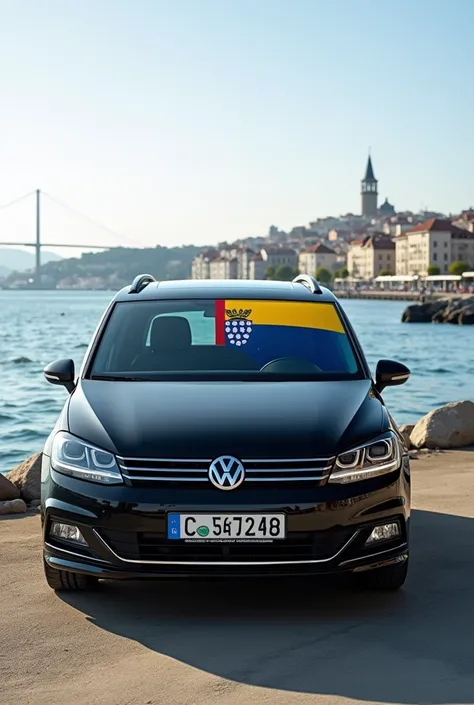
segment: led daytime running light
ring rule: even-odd
[[[336,460],[335,467],[329,478],[329,483],[347,483],[369,479],[376,476],[386,474],[394,471],[399,467],[401,458],[400,454],[399,445],[395,437],[391,433],[390,436],[378,439],[358,448],[346,452],[339,455]],[[380,455],[373,455],[375,448],[380,449],[383,444],[386,448],[386,452]],[[348,462],[344,463],[344,458],[352,455],[356,456]]]

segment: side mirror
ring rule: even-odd
[[[55,385],[64,386],[70,394],[75,389],[75,368],[74,361],[70,359],[60,359],[49,364],[44,370],[44,378],[50,383]]]
[[[385,387],[390,386],[396,386],[404,384],[409,378],[411,374],[410,370],[404,365],[398,362],[390,360],[381,360],[377,363],[376,372],[376,380],[375,387],[378,392],[382,392]]]

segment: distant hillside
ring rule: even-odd
[[[192,260],[202,248],[191,245],[171,248],[158,246],[154,248],[139,249],[131,248],[121,248],[95,253],[87,253],[78,258],[64,259],[44,264],[41,269],[43,284],[54,287],[67,288],[108,288],[115,289],[130,283],[137,274],[150,273],[158,279],[183,279],[190,278]],[[7,279],[9,286],[21,285],[23,277],[13,274]]]
[[[10,272],[15,271],[22,272],[31,269],[35,266],[35,256],[33,251],[20,250],[9,248],[0,248],[0,276],[7,276]],[[53,253],[46,251],[42,251],[41,255],[43,263],[54,261],[58,261],[63,258]]]

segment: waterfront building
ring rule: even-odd
[[[464,259],[474,268],[474,233],[467,229],[456,226],[449,219],[431,218],[398,235],[395,239],[396,251],[396,273],[400,275],[427,275],[429,267],[438,267],[441,274],[448,273],[450,263]]]
[[[333,249],[319,242],[305,249],[299,254],[298,263],[298,268],[300,273],[314,276],[316,271],[322,267],[328,269],[330,272],[335,267],[338,260],[338,255]]]
[[[210,279],[210,264],[213,259],[219,256],[218,250],[206,250],[206,251],[199,253],[194,259],[192,263],[192,279]]]
[[[347,267],[352,278],[363,280],[371,280],[378,276],[380,272],[385,270],[393,274],[395,270],[395,244],[392,238],[383,233],[375,233],[354,241],[350,243],[347,258]]]
[[[280,266],[286,265],[296,269],[298,262],[298,256],[296,250],[288,247],[266,247],[261,249],[260,254],[265,264],[265,269],[270,266],[276,269]]]

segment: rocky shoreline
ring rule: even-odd
[[[407,306],[402,315],[402,322],[411,323],[424,323],[428,322],[437,323],[446,323],[462,325],[474,325],[474,296],[468,297],[458,297],[435,300],[424,303],[414,304]]]
[[[449,403],[428,413],[415,424],[406,424],[399,427],[411,457],[415,458],[420,454],[465,448],[474,445],[474,402],[465,400]],[[24,514],[37,511],[40,501],[41,467],[42,453],[40,452],[27,459],[6,475],[0,475],[0,515],[15,514]]]
[[[41,483],[41,469],[42,453],[39,452],[29,458],[5,475],[0,475],[0,515],[11,514],[21,514],[31,511],[36,511],[40,503]]]

